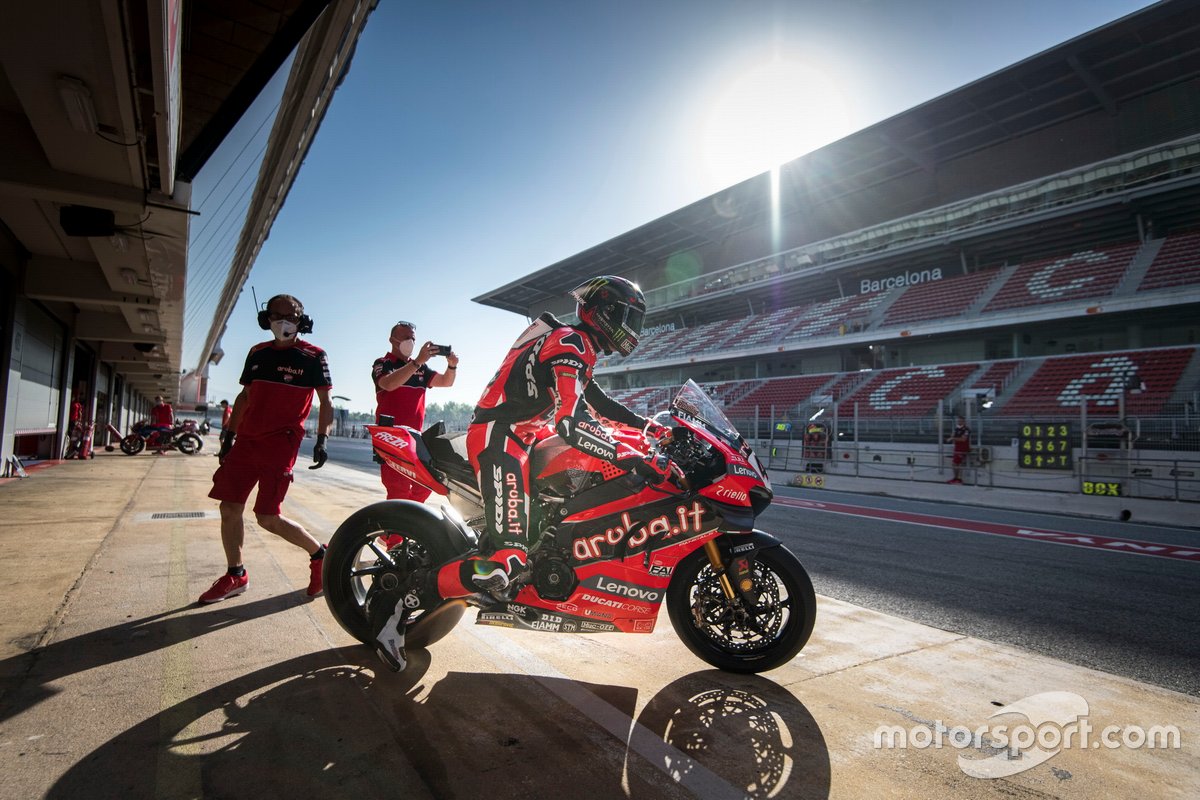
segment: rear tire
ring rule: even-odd
[[[809,640],[815,621],[816,600],[811,581],[799,560],[782,545],[757,551],[754,555],[753,574],[759,601],[757,608],[745,613],[728,601],[703,549],[696,550],[683,559],[675,569],[666,597],[668,614],[673,627],[686,646],[698,657],[719,669],[739,673],[756,673],[773,669],[790,661]]]
[[[176,446],[180,452],[186,455],[194,455],[199,452],[203,444],[201,440],[197,435],[190,433],[184,433],[177,441]]]
[[[120,446],[121,451],[127,455],[135,455],[141,452],[145,448],[146,443],[144,438],[136,434],[130,434],[121,439]]]
[[[374,645],[364,607],[368,594],[385,573],[393,573],[403,583],[414,570],[430,570],[459,555],[443,536],[425,531],[423,527],[427,522],[422,513],[402,503],[385,501],[368,506],[351,515],[334,533],[327,546],[323,567],[323,585],[326,602],[332,614],[343,629],[363,643]],[[378,537],[396,534],[404,536],[404,542],[388,549]],[[409,641],[410,646],[424,646],[449,632],[449,627],[434,638],[422,641]],[[409,627],[416,626],[427,611],[421,609],[410,618]]]

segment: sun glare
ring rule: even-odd
[[[729,185],[765,171],[826,144],[845,133],[846,113],[840,96],[826,75],[814,67],[796,62],[775,60],[751,69],[731,81],[719,91],[710,108],[704,130],[703,154],[710,176],[723,185]]]

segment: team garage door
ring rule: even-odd
[[[63,326],[35,305],[23,299],[18,299],[15,304],[12,349],[6,408],[5,434],[16,437],[11,444],[12,452],[23,456],[52,457],[59,424],[62,395],[61,382],[64,373],[65,333]]]

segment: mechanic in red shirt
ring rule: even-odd
[[[150,420],[152,425],[169,431],[174,426],[174,419],[173,408],[170,404],[166,402],[162,396],[155,396],[155,404],[150,411]]]
[[[155,453],[162,454],[166,451],[161,445],[167,441],[174,426],[174,418],[173,407],[160,396],[155,396],[155,404],[150,410],[150,428],[147,439],[151,438],[153,432],[157,432],[158,436],[153,438],[153,442],[160,445]]]
[[[230,426],[233,410],[233,406],[226,400],[224,399],[219,402],[222,408],[221,427],[223,431]]]
[[[598,350],[629,356],[638,343],[646,304],[639,286],[621,277],[602,276],[587,281],[573,291],[580,323],[571,327],[544,313],[518,338],[478,402],[467,435],[467,448],[482,494],[490,556],[445,563],[436,573],[436,584],[423,589],[447,599],[485,592],[497,596],[508,588],[510,576],[524,567],[529,543],[529,459],[535,443],[557,432],[567,444],[629,471],[635,471],[657,483],[671,475],[670,462],[650,463],[639,453],[617,442],[593,415],[661,437],[670,434],[667,428],[644,418],[607,396],[591,378]],[[391,592],[380,589],[368,594],[366,608],[379,656],[394,671],[405,669],[404,632],[410,608],[419,606],[421,597],[403,597],[403,587]]]
[[[256,345],[249,350],[240,380],[244,388],[235,399],[229,424],[221,432],[220,466],[215,473],[209,497],[220,501],[222,542],[229,569],[198,600],[208,604],[245,592],[249,579],[243,564],[244,508],[251,491],[259,486],[254,508],[256,520],[262,528],[305,550],[310,556],[310,581],[306,592],[310,597],[321,593],[324,546],[296,522],[281,515],[281,504],[293,479],[293,471],[315,391],[320,403],[312,470],[321,467],[327,459],[326,441],[333,424],[333,409],[330,399],[331,381],[325,351],[298,336],[312,330],[312,319],[305,315],[301,302],[290,295],[275,295],[258,314],[259,326],[273,332],[273,340]]]
[[[421,431],[424,427],[426,390],[430,387],[448,388],[454,385],[459,357],[453,352],[446,354],[446,372],[438,373],[428,366],[429,359],[437,354],[438,346],[427,340],[414,357],[415,339],[415,324],[401,321],[393,326],[390,336],[391,350],[373,363],[372,374],[377,398],[376,423],[381,424],[381,417],[391,417],[393,425],[409,427]],[[385,464],[381,468],[381,479],[389,499],[408,499],[421,503],[429,497],[431,490],[411,480]]]

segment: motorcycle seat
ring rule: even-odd
[[[431,471],[440,470],[452,478],[474,485],[475,481],[474,471],[467,459],[456,450],[450,439],[446,438],[444,421],[438,421],[421,433],[417,445],[418,455]]]

